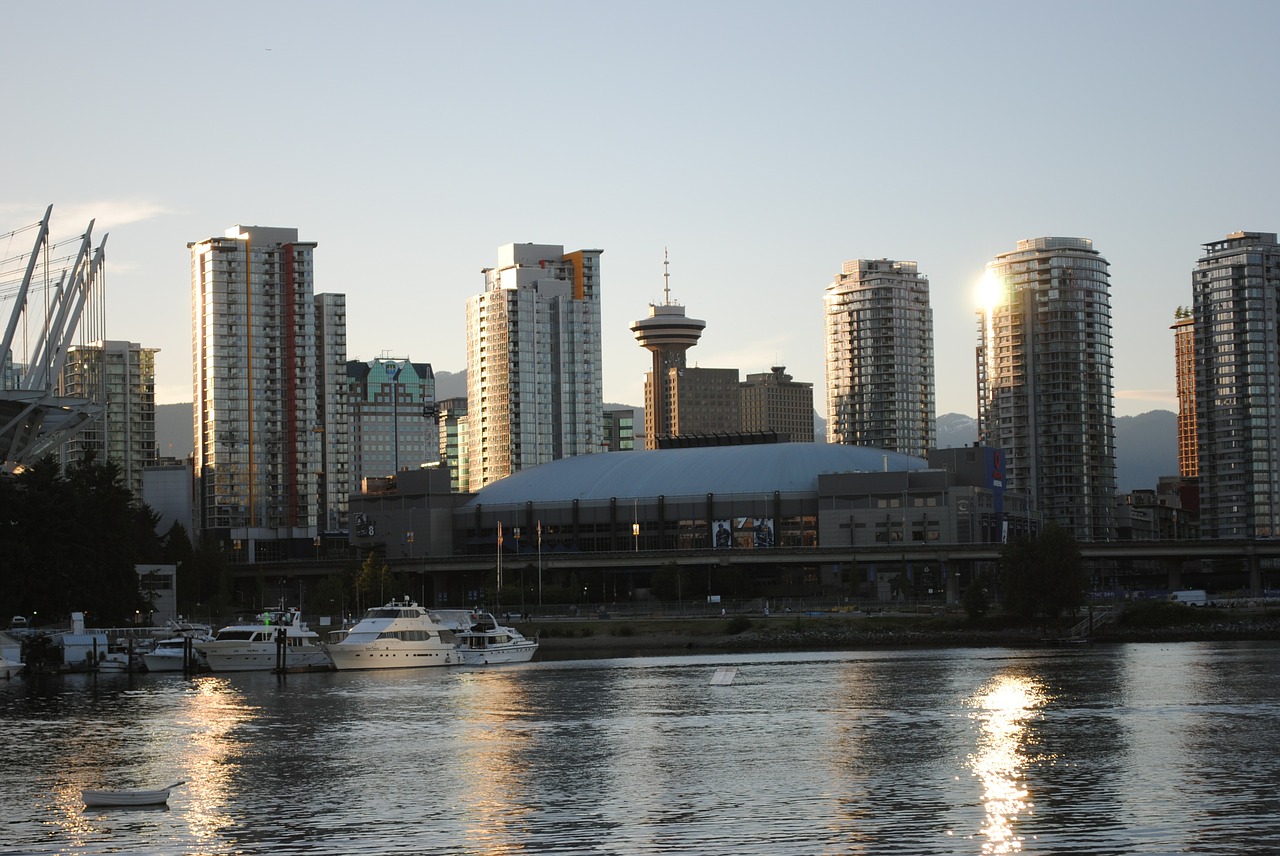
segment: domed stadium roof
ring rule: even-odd
[[[916,470],[927,466],[923,459],[874,448],[818,443],[783,443],[597,453],[561,459],[519,472],[483,487],[466,505],[497,505],[578,500],[584,501],[663,496],[676,497],[708,494],[728,494],[816,492],[819,474]]]

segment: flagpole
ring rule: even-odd
[[[538,567],[539,606],[542,607],[542,573],[541,550],[541,537],[542,529],[540,519],[536,526],[537,535]]]
[[[502,554],[503,546],[502,523],[498,520],[497,529],[497,583],[495,591],[495,612],[500,612],[500,593],[502,585]]]

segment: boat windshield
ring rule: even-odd
[[[365,619],[394,619],[402,617],[416,617],[418,611],[414,610],[404,610],[397,608],[382,607],[371,609],[365,615]]]

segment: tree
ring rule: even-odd
[[[678,602],[689,594],[690,587],[685,571],[675,561],[669,561],[656,568],[652,574],[650,587],[653,597],[659,601]]]
[[[990,607],[990,602],[986,589],[985,580],[978,574],[965,590],[962,600],[962,604],[970,620],[977,621],[986,615]]]
[[[1038,617],[1053,619],[1065,612],[1077,610],[1084,602],[1088,580],[1078,543],[1065,529],[1049,523],[1037,536],[1019,536],[1009,541],[1001,551],[1000,562],[1001,581],[1006,609],[1027,619]]]
[[[90,456],[69,466],[64,474],[54,455],[38,460],[14,476],[0,478],[0,568],[0,599],[13,605],[18,612],[54,619],[64,618],[74,611],[88,612],[94,625],[103,626],[131,621],[146,605],[134,565],[158,561],[162,554],[154,529],[156,516],[123,486],[118,465]]]
[[[386,589],[393,584],[391,571],[380,553],[371,552],[362,564],[356,580],[357,610],[360,611],[361,604],[367,603],[371,597],[376,597],[378,605],[386,604]]]

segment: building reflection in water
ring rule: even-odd
[[[1016,853],[1022,850],[1022,840],[1016,831],[1016,821],[1021,814],[1034,812],[1025,783],[1024,772],[1030,760],[1027,751],[1030,741],[1030,722],[1038,717],[1048,698],[1040,683],[1032,678],[1007,674],[996,677],[968,701],[973,709],[970,716],[979,726],[977,749],[968,759],[968,765],[982,783],[985,821],[980,833],[985,837],[982,852],[992,854]]]
[[[497,667],[465,675],[459,715],[462,752],[455,760],[462,785],[460,796],[471,828],[467,830],[467,840],[483,852],[499,852],[518,847],[522,818],[531,812],[527,765],[521,761],[529,739],[521,682],[513,680],[513,672]]]

